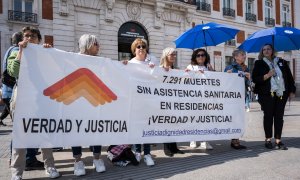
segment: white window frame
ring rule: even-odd
[[[268,18],[273,18],[273,5],[272,0],[265,0],[265,17]]]
[[[25,12],[25,2],[28,1],[32,1],[32,12],[28,12],[30,13],[33,13],[38,14],[38,4],[43,2],[39,0],[21,0],[22,6],[22,12]],[[10,0],[9,3],[9,9],[11,10],[15,10],[14,5],[14,0]]]
[[[282,21],[286,22],[290,22],[291,18],[289,17],[291,17],[290,10],[290,6],[286,4],[282,4],[282,18],[283,20]]]
[[[247,13],[255,14],[254,13],[254,4],[253,0],[246,0],[246,6],[245,4],[246,12]],[[250,10],[247,8],[250,7]]]
[[[234,9],[233,7],[234,7],[233,1],[231,0],[223,0],[223,8],[227,8]]]

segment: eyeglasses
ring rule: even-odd
[[[144,45],[139,45],[135,48],[140,49],[145,49],[147,47]]]
[[[196,55],[197,59],[199,57],[206,57],[206,55],[204,54],[198,54]]]
[[[37,38],[37,35],[33,34],[24,34],[24,37],[29,38],[33,38],[33,39]]]
[[[168,55],[170,56],[177,56],[177,54],[173,53],[171,54]]]
[[[99,46],[99,44],[100,43],[96,42],[95,41],[94,46]]]

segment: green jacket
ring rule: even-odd
[[[18,54],[19,51],[13,51],[9,57],[8,56],[7,63],[7,70],[9,75],[13,77],[18,78],[19,74],[20,66],[20,61],[18,60],[16,60],[16,58]]]

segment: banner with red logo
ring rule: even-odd
[[[129,63],[125,65],[121,62],[101,57],[96,57],[61,51],[53,48],[44,48],[40,46],[30,44],[23,52],[18,83],[18,90],[13,129],[13,144],[14,148],[39,147],[58,147],[149,143],[178,142],[183,142],[195,140],[217,140],[238,138],[242,136],[245,130],[245,96],[244,79],[235,74],[216,72],[186,72],[182,70],[172,70],[166,71],[158,66],[151,68],[146,65]]]

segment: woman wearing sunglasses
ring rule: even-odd
[[[79,49],[79,53],[82,54],[93,56],[98,56],[98,54],[100,50],[100,45],[98,41],[96,36],[91,34],[83,34],[80,38],[78,42]],[[81,158],[82,156],[82,147],[80,146],[75,146],[77,147],[72,147],[72,153],[75,160],[74,165],[74,175],[78,176],[82,176],[86,174],[85,165]],[[101,148],[100,144],[95,146],[90,146],[90,149],[93,153],[93,168],[95,168],[96,172],[101,173],[106,171],[106,169],[105,165],[103,161],[100,157],[101,153]]]
[[[186,71],[199,71],[203,73],[205,71],[214,71],[211,65],[210,64],[210,57],[206,50],[202,49],[198,49],[194,51],[191,58],[191,64],[187,66]],[[199,148],[202,149],[206,149],[211,150],[214,148],[207,142],[201,142]],[[191,141],[190,143],[190,147],[193,148],[197,148],[197,142],[195,141]]]
[[[125,65],[128,63],[142,64],[147,65],[151,68],[152,68],[155,66],[154,62],[152,62],[150,58],[147,58],[147,51],[148,47],[147,42],[145,39],[138,38],[134,40],[131,46],[132,55],[136,56],[129,61],[123,61],[124,66]],[[145,144],[143,145],[144,149],[144,162],[145,162],[147,166],[154,166],[155,164],[150,153],[151,149],[151,148],[150,144]],[[134,145],[135,149],[135,156],[137,161],[140,162],[141,160],[141,153],[142,145],[140,144],[136,144]]]

